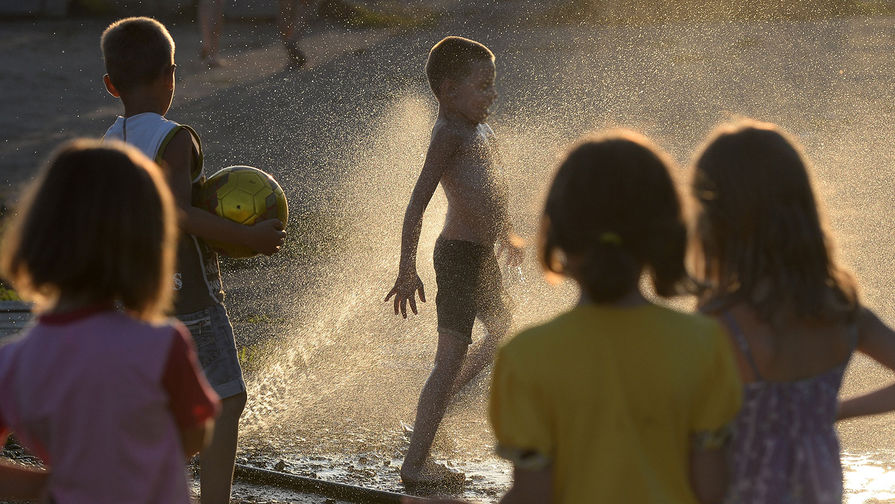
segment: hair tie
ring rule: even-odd
[[[622,240],[620,236],[614,232],[608,231],[601,234],[600,233],[599,240],[600,243],[618,246],[622,246]]]

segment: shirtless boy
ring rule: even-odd
[[[446,37],[431,49],[426,66],[428,82],[440,106],[426,158],[405,213],[403,224],[399,272],[394,286],[384,300],[394,297],[394,311],[406,318],[408,303],[413,314],[417,313],[415,294],[425,303],[424,286],[416,271],[416,253],[425,209],[440,182],[449,204],[444,227],[435,245],[434,262],[438,292],[436,298],[438,341],[434,367],[420,394],[414,428],[401,470],[401,477],[408,490],[430,487],[455,487],[463,484],[466,475],[429,460],[429,452],[437,429],[452,395],[482,370],[493,358],[499,340],[510,330],[511,315],[496,256],[506,252],[508,265],[517,266],[523,260],[522,241],[513,232],[508,217],[508,188],[500,171],[493,130],[484,122],[497,95],[494,87],[496,75],[493,52],[480,43],[460,37]],[[487,335],[466,357],[476,317],[485,324]]]

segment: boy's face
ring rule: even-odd
[[[466,119],[476,124],[484,122],[488,116],[490,107],[497,97],[495,88],[496,70],[494,62],[487,59],[471,62],[467,75],[457,82],[451,94],[453,107],[456,112]]]

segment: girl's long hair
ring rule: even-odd
[[[774,326],[792,318],[828,322],[853,319],[859,306],[857,286],[852,276],[835,263],[832,243],[822,224],[806,161],[797,143],[775,125],[748,119],[718,127],[696,157],[691,186],[693,196],[698,206],[694,229],[696,274],[704,284],[703,302],[727,303],[744,302],[753,307],[761,319]]]
[[[66,143],[56,150],[39,176],[27,191],[17,214],[3,238],[0,271],[25,298],[43,304],[50,304],[61,295],[72,296],[86,302],[101,303],[118,303],[138,316],[147,319],[158,318],[170,307],[177,231],[173,198],[158,167],[137,150],[120,142],[104,142],[82,139]]]

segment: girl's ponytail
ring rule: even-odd
[[[630,291],[632,285],[636,285],[641,273],[641,267],[638,261],[624,248],[624,244],[616,233],[611,231],[601,232],[597,240],[585,253],[578,272],[578,278],[581,283],[586,285],[588,294],[594,302],[610,302],[620,298]]]
[[[670,163],[665,155],[645,137],[630,131],[616,131],[581,143],[572,150],[558,169],[546,201],[542,222],[540,258],[546,270],[574,277],[594,302],[614,302],[638,287],[640,276],[645,269],[652,275],[657,294],[664,296],[679,294],[679,285],[687,277],[684,264],[686,245],[686,228],[682,219],[680,202],[669,172]]]

